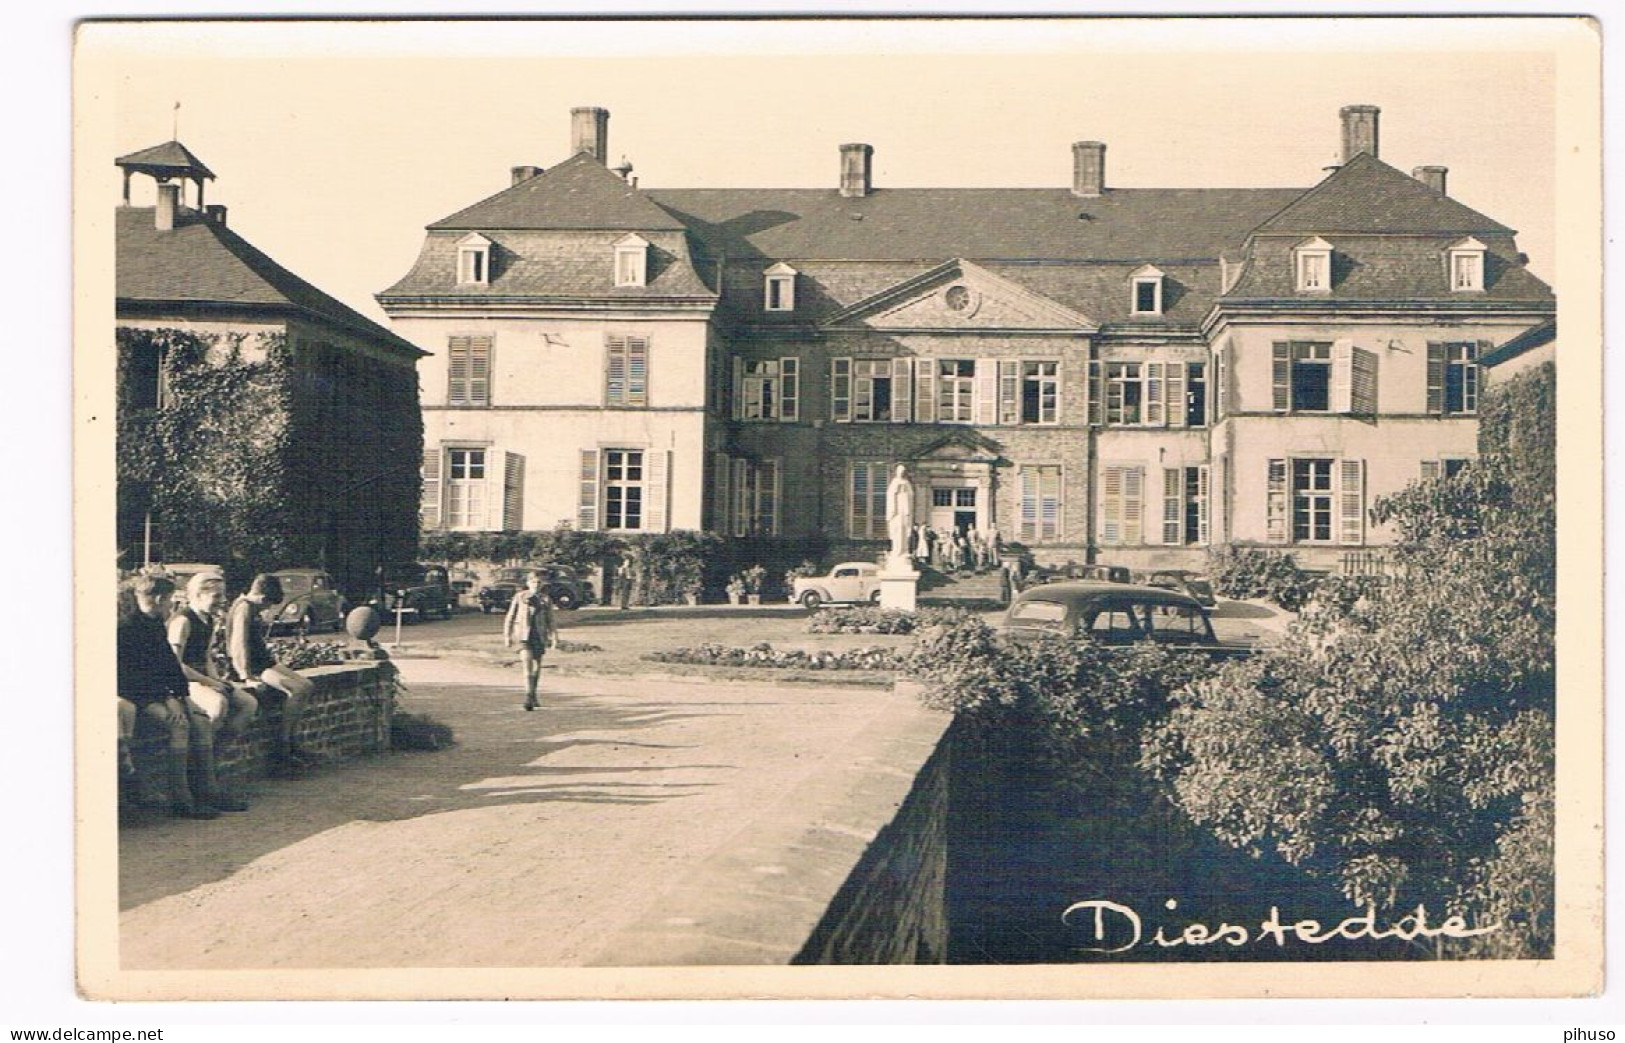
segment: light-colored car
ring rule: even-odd
[[[848,562],[836,565],[827,576],[796,577],[790,598],[811,610],[827,603],[879,603],[881,584],[878,565],[866,562]]]

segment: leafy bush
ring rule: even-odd
[[[1289,611],[1297,611],[1311,598],[1319,577],[1300,569],[1291,554],[1257,548],[1225,546],[1215,547],[1209,552],[1207,570],[1217,593],[1228,598],[1266,599]]]
[[[371,649],[332,642],[310,641],[304,638],[279,638],[269,640],[268,645],[277,661],[290,669],[297,670],[320,666],[341,665],[359,661],[371,661],[376,657]]]
[[[922,627],[954,622],[971,614],[961,609],[932,607],[922,607],[912,612],[895,609],[884,609],[874,606],[831,607],[814,613],[808,619],[807,629],[809,633],[824,634],[910,634]]]
[[[779,650],[764,642],[748,648],[727,646],[711,643],[665,651],[650,652],[642,658],[650,661],[698,665],[735,666],[780,669],[828,670],[896,670],[902,666],[905,658],[893,649],[877,647],[850,649],[840,651],[826,650],[807,651],[798,649]]]

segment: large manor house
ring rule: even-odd
[[[903,463],[916,488],[915,518],[939,527],[994,529],[1043,561],[1098,560],[1135,567],[1199,565],[1211,544],[1289,548],[1306,567],[1337,569],[1376,555],[1391,535],[1371,517],[1375,499],[1474,456],[1483,356],[1554,322],[1553,292],[1526,269],[1512,230],[1450,197],[1443,166],[1398,170],[1379,158],[1379,110],[1359,104],[1341,110],[1341,161],[1309,188],[1113,188],[1103,142],[1073,143],[1072,184],[1047,188],[890,188],[874,182],[871,145],[841,144],[825,188],[641,188],[626,164],[610,167],[607,110],[573,109],[570,155],[553,167],[514,166],[508,188],[432,224],[411,271],[377,297],[400,337],[432,353],[419,363],[424,425],[423,527],[476,531],[570,527],[631,534],[687,529],[821,541],[837,556],[872,556],[884,546],[886,480]]]

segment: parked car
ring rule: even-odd
[[[1065,565],[1043,567],[1036,569],[1029,580],[1029,584],[1044,584],[1082,580],[1127,584],[1132,582],[1132,573],[1127,567],[1101,564],[1081,564],[1070,562]]]
[[[1218,604],[1211,584],[1206,576],[1186,570],[1158,570],[1150,574],[1145,581],[1145,585],[1184,593],[1192,597],[1205,607],[1212,608]]]
[[[377,600],[387,619],[392,619],[398,610],[407,618],[450,617],[456,603],[456,596],[449,583],[447,571],[443,566],[406,563],[384,568]]]
[[[796,577],[791,593],[791,599],[810,609],[815,609],[826,603],[878,603],[880,599],[879,565],[865,562],[848,562],[836,565],[827,576]]]
[[[1007,612],[1001,631],[1016,641],[1028,640],[1046,633],[1083,637],[1107,645],[1122,646],[1144,641],[1207,652],[1222,657],[1251,655],[1251,646],[1220,642],[1205,608],[1189,595],[1161,588],[1096,581],[1079,581],[1043,585],[1028,589],[1018,596]]]
[[[505,611],[516,593],[524,588],[528,574],[539,571],[543,577],[543,589],[557,609],[572,610],[592,600],[589,590],[571,568],[559,564],[546,563],[519,567],[498,569],[491,584],[481,587],[477,593],[481,611],[485,613]]]
[[[261,611],[261,617],[272,630],[293,630],[304,633],[325,629],[342,630],[347,609],[344,598],[336,589],[332,577],[323,570],[311,568],[292,568],[271,573],[280,581],[284,597],[280,603],[265,606]]]

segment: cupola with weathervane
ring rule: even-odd
[[[215,179],[213,172],[180,142],[172,140],[163,144],[144,149],[116,158],[115,163],[123,172],[123,204],[131,206],[131,179],[136,173],[152,177],[157,185],[156,223],[161,230],[173,229],[177,210],[185,204],[184,183],[191,180],[196,186],[195,208],[200,212],[204,211],[205,181]],[[222,219],[223,208],[217,208]]]

